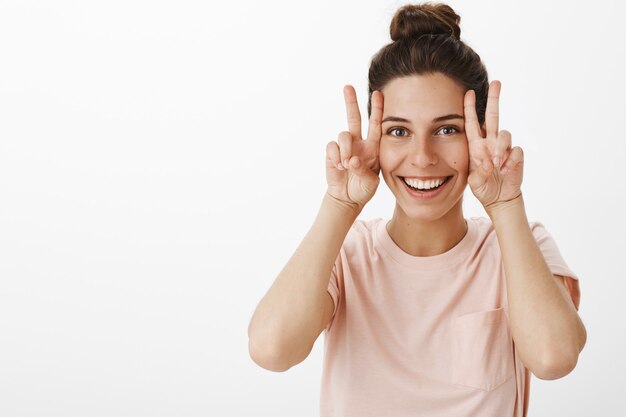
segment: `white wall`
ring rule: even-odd
[[[318,416],[323,338],[319,338],[308,360],[282,374],[260,369],[247,355],[247,326],[254,309],[312,223],[325,190],[324,145],[347,127],[341,87],[354,84],[365,113],[368,60],[388,41],[389,20],[401,2],[363,1],[239,1],[235,2],[110,0],[101,2],[4,0],[0,5],[0,416]],[[529,219],[542,221],[555,238],[567,262],[581,276],[581,312],[589,337],[576,369],[560,381],[532,380],[531,415],[614,415],[621,402],[626,346],[622,298],[626,287],[621,269],[625,224],[623,214],[626,97],[622,18],[626,10],[622,2],[603,0],[591,3],[494,1],[450,2],[461,16],[462,38],[482,56],[492,78],[502,80],[501,125],[525,151],[524,193]],[[361,216],[390,218],[394,199],[382,180],[377,194]],[[485,214],[467,188],[465,216]]]

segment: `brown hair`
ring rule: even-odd
[[[368,116],[371,115],[371,96],[373,91],[380,90],[389,82],[399,77],[428,74],[439,72],[451,78],[462,85],[467,90],[474,90],[476,94],[476,109],[480,125],[484,123],[488,89],[488,77],[486,69],[478,54],[460,40],[459,17],[449,5],[438,3],[424,3],[422,4],[408,4],[398,9],[391,21],[390,34],[393,42],[385,46],[372,58],[369,71],[368,98]]]

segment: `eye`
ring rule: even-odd
[[[395,128],[391,128],[388,132],[388,134],[391,134],[391,132],[396,131],[401,131],[406,133],[406,129],[397,127],[393,127]],[[391,136],[400,137],[404,137],[407,135],[396,135],[392,134]]]
[[[445,126],[438,130],[438,132],[443,132],[443,135],[450,135],[454,134],[459,133],[459,129],[453,126]]]

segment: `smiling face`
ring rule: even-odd
[[[469,171],[469,160],[468,145],[464,129],[464,88],[448,77],[440,73],[428,75],[415,75],[393,79],[382,90],[384,97],[384,108],[382,122],[382,134],[379,152],[379,163],[385,181],[397,200],[397,208],[401,209],[407,217],[418,220],[431,221],[450,215],[460,209]],[[434,186],[438,185],[437,179],[446,180],[437,190],[426,193],[412,190],[407,181],[414,187]],[[428,180],[426,184],[417,180]]]

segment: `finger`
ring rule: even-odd
[[[350,159],[349,163],[349,167],[352,172],[356,175],[364,178],[369,177],[373,178],[379,175],[368,168],[367,164],[363,163],[359,157],[355,155]]]
[[[489,87],[487,104],[486,106],[485,121],[486,125],[487,137],[491,137],[495,138],[498,134],[499,112],[499,97],[500,93],[501,85],[500,81],[495,80],[491,82]]]
[[[493,163],[496,168],[500,167],[500,163],[505,161],[505,153],[511,146],[512,141],[510,132],[506,130],[501,130],[498,134],[496,143],[495,144],[495,148],[492,154]]]
[[[482,139],[478,118],[476,112],[475,104],[476,100],[476,96],[474,90],[468,90],[464,97],[464,111],[465,127],[466,135],[469,141],[472,141],[478,139]]]
[[[500,163],[499,168],[501,172],[503,169],[510,155],[511,151],[510,147],[509,149],[505,150],[504,155],[500,160]]]
[[[362,139],[361,132],[361,118],[355,91],[351,85],[346,85],[343,90],[346,108],[349,131],[353,134],[355,138]]]
[[[332,141],[327,144],[326,149],[327,162],[327,166],[331,166],[337,169],[343,170],[343,167],[340,162],[341,161],[340,156],[340,151],[337,142]]]
[[[490,154],[484,144],[481,146],[476,146],[470,154],[470,169],[479,171],[481,175],[485,176],[491,174],[493,166],[492,161]]]
[[[362,172],[364,167],[359,157],[355,155],[350,158],[349,163],[349,168],[354,171],[358,174],[358,173]]]
[[[468,141],[468,146],[470,157],[470,170],[479,172],[483,175],[491,171],[491,159],[487,150],[485,139],[482,135],[475,107],[476,97],[474,90],[468,90],[464,97],[464,108],[465,130]]]
[[[369,123],[367,141],[379,142],[382,134],[382,130],[381,126],[383,111],[383,94],[377,90],[372,92],[371,101],[371,113]]]
[[[351,132],[344,131],[339,134],[338,141],[340,153],[340,162],[343,166],[343,168],[348,168],[348,164],[349,160],[352,156],[352,142],[353,138]]]
[[[507,160],[504,164],[501,170],[501,174],[504,175],[508,172],[512,170],[523,168],[523,164],[524,158],[523,150],[517,146],[512,149],[510,154]]]

